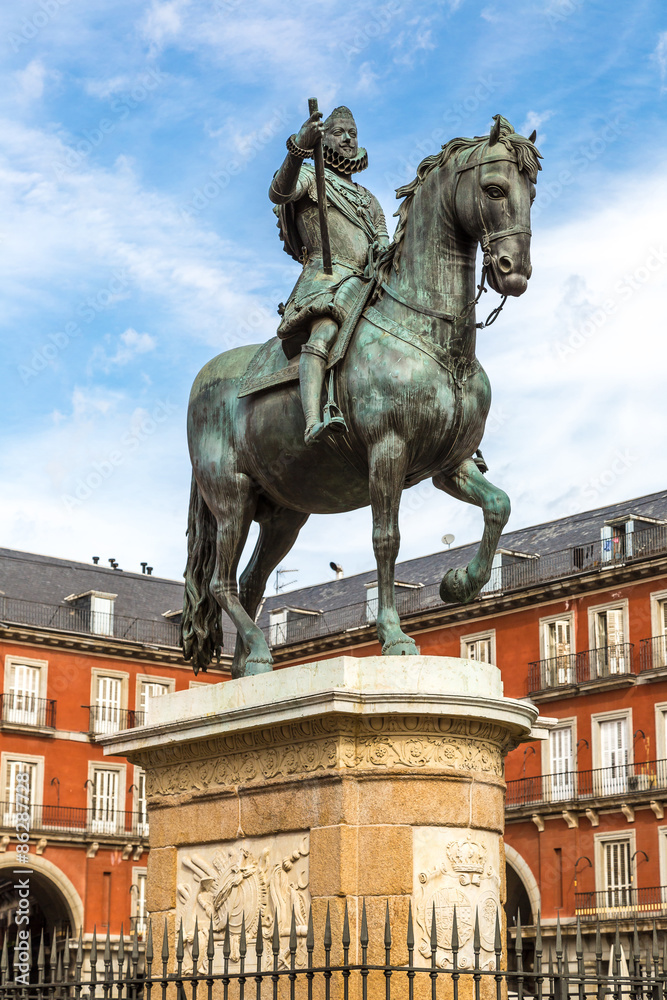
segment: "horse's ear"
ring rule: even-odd
[[[537,134],[536,130],[533,130],[533,131],[529,137],[529,142],[533,143],[534,144],[536,140]]]
[[[501,116],[497,114],[494,118],[494,124],[490,131],[489,142],[490,147],[496,144],[500,137],[500,122]]]

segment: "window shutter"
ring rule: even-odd
[[[38,701],[40,686],[40,668],[24,664],[14,664],[12,667],[9,693],[10,699],[7,715],[7,721],[26,724],[37,724]]]
[[[140,711],[146,713],[148,706],[148,699],[164,695],[168,693],[168,685],[158,682],[142,682],[140,693]]]
[[[611,561],[613,552],[613,544],[612,540],[613,534],[613,530],[611,525],[604,525],[601,529],[601,562]]]
[[[122,682],[120,678],[100,676],[97,679],[97,707],[95,728],[97,732],[114,732],[120,728],[120,716],[122,693]]]
[[[616,645],[624,643],[623,609],[611,609],[606,612],[607,618],[607,628],[608,640],[607,645]]]
[[[667,636],[667,601],[663,601],[661,604],[661,618],[662,634]]]

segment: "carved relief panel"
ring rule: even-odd
[[[438,827],[420,827],[413,830],[414,870],[414,903],[416,922],[416,946],[421,956],[431,961],[431,929],[434,911],[437,935],[437,967],[452,966],[451,939],[455,907],[460,946],[458,962],[460,968],[471,968],[474,963],[473,942],[476,912],[479,918],[481,948],[480,963],[484,969],[495,968],[494,942],[496,921],[496,913],[500,914],[500,836],[488,831]]]
[[[237,968],[242,925],[244,917],[248,952],[246,968],[255,968],[255,944],[260,916],[265,944],[270,949],[276,922],[280,938],[280,966],[289,966],[289,937],[293,909],[295,914],[297,941],[297,966],[304,966],[306,958],[305,943],[310,903],[309,880],[309,834],[290,833],[258,838],[246,838],[214,845],[178,849],[176,926],[182,918],[186,951],[186,969],[191,969],[196,920],[198,929],[199,969],[206,971],[209,928],[212,922],[215,945],[214,971],[222,972],[225,933],[228,925],[230,938],[230,970]]]

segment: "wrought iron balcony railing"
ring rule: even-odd
[[[503,564],[495,569],[491,580],[484,589],[483,599],[621,565],[627,565],[667,554],[667,525],[655,524],[644,530],[632,532],[617,545],[612,539],[596,540],[535,557],[503,556]],[[69,632],[89,634],[159,646],[180,647],[180,625],[174,620],[150,620],[117,615],[109,616],[69,604],[49,605],[0,596],[0,621],[29,625]],[[268,623],[263,625],[268,642],[277,647],[365,628],[373,624],[373,609],[366,601],[331,609],[320,614],[295,615],[294,620],[281,623],[272,630]],[[443,607],[438,582],[404,592],[397,591],[398,610],[402,617]],[[233,653],[236,637],[231,631],[224,631],[223,650],[226,655]]]
[[[640,641],[640,669],[643,671],[663,668],[667,667],[667,635],[663,635],[647,638]]]
[[[55,729],[56,725],[56,701],[34,697],[33,695],[21,692],[7,692],[0,695],[0,718],[2,722],[28,727],[50,728]]]
[[[621,886],[599,891],[575,893],[575,915],[584,920],[613,920],[651,918],[667,913],[667,887],[663,886],[637,888],[630,886]]]
[[[573,771],[527,777],[507,782],[506,808],[510,810],[524,807],[566,803],[576,800],[588,800],[614,796],[626,796],[641,793],[648,793],[667,788],[667,759],[636,763],[620,763],[614,766],[584,771]]]
[[[167,619],[157,620],[106,614],[65,603],[58,605],[52,605],[28,601],[0,595],[0,618],[3,622],[36,626],[71,633],[77,633],[137,642],[149,645],[172,647],[180,647],[180,625]]]
[[[145,712],[139,711],[122,709],[111,706],[96,705],[94,706],[81,706],[89,709],[89,732],[95,735],[108,734],[144,725]]]
[[[142,839],[148,837],[148,818],[145,811],[126,811],[103,807],[91,808],[56,805],[33,805],[27,810],[17,810],[15,802],[5,801],[0,803],[1,829],[15,831],[19,815],[29,814],[28,824],[30,833],[53,833],[57,832],[125,837],[129,836]]]
[[[634,643],[621,643],[563,655],[529,663],[529,671],[528,694],[545,690],[635,673]]]

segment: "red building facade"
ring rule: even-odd
[[[540,913],[544,935],[554,935],[558,918],[566,935],[573,936],[579,918],[590,958],[593,954],[595,921],[601,920],[605,957],[617,923],[626,937],[636,923],[645,941],[654,921],[667,928],[667,491],[504,535],[489,583],[476,601],[466,606],[442,605],[437,590],[444,571],[468,563],[476,546],[466,546],[398,564],[396,593],[403,624],[425,654],[468,657],[498,664],[507,697],[530,698],[555,722],[548,741],[527,744],[510,753],[506,761],[507,923],[519,912],[528,944]],[[142,724],[152,696],[229,678],[229,656],[196,682],[177,648],[182,585],[175,581],[0,551],[0,588],[4,590],[1,639],[4,667],[1,742],[0,921],[9,927],[17,906],[12,870],[16,862],[13,797],[18,774],[30,773],[33,930],[59,941],[81,930],[88,943],[94,926],[117,939],[121,924],[142,926],[149,825],[141,772],[122,759],[104,757],[94,738],[100,733]],[[371,571],[268,598],[259,620],[273,649],[276,668],[348,653],[359,657],[380,653],[373,624],[377,607],[376,575]],[[227,628],[224,649],[230,654],[236,636]]]
[[[171,691],[187,689],[195,681],[178,648],[178,613],[182,599],[182,584],[151,576],[0,550],[2,687],[0,698],[0,929],[13,944],[19,900],[15,880],[26,876],[29,881],[29,926],[35,950],[43,930],[48,956],[53,942],[60,951],[67,936],[76,939],[81,932],[87,953],[94,929],[103,937],[109,929],[113,943],[136,928],[141,939],[145,929],[145,893],[149,830],[142,771],[122,758],[105,757],[96,742],[97,735],[143,724],[152,698]],[[198,683],[214,683],[226,675],[224,667],[201,677]],[[19,864],[26,831],[29,835],[27,864]]]

